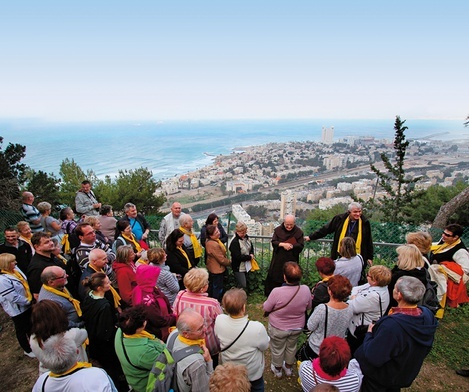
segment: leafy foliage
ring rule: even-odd
[[[379,154],[384,165],[385,171],[380,170],[373,163],[371,166],[372,171],[376,173],[378,177],[378,182],[387,194],[379,200],[384,219],[393,222],[406,221],[406,218],[411,208],[411,203],[414,197],[418,197],[420,193],[415,190],[415,183],[419,181],[422,177],[411,178],[407,178],[404,167],[406,151],[409,144],[406,140],[405,133],[408,127],[404,126],[405,120],[401,121],[400,117],[396,116],[394,127],[395,131],[394,147],[395,153],[394,162],[384,153]]]
[[[66,158],[61,164],[59,173],[61,177],[60,192],[61,200],[65,205],[74,206],[76,193],[81,187],[81,182],[85,180],[89,180],[95,185],[98,180],[96,176],[92,170],[88,170],[86,174],[74,160]]]
[[[59,192],[60,180],[53,175],[40,170],[35,172],[34,168],[26,171],[27,187],[28,191],[32,192],[35,196],[36,203],[46,201],[52,204],[53,206],[61,204],[61,198]]]
[[[130,202],[136,205],[138,210],[146,214],[156,214],[166,198],[162,195],[155,196],[155,191],[161,186],[161,182],[157,182],[153,177],[152,172],[146,168],[142,167],[134,170],[120,170],[118,175],[113,182],[110,178],[107,178],[96,187],[96,192],[101,195],[101,199],[107,204],[113,205],[116,210],[122,209],[125,203]]]
[[[0,136],[0,205],[5,209],[17,209],[20,205],[20,192],[19,187],[24,179],[24,174],[27,167],[26,165],[21,163],[21,161],[25,156],[26,147],[22,145],[9,143],[5,150],[2,149],[3,137]]]

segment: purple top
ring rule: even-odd
[[[309,287],[305,285],[301,285],[299,290],[297,293],[298,285],[285,285],[273,289],[271,293],[263,305],[264,311],[271,312],[269,316],[269,323],[274,327],[281,330],[291,330],[302,329],[305,324],[305,313],[306,309],[311,309],[311,293]],[[286,304],[295,295],[294,299],[286,306],[281,309],[279,308]],[[272,312],[275,308],[279,310]]]

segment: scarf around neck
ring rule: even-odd
[[[180,227],[179,230],[190,237],[194,253],[194,257],[196,258],[200,258],[202,254],[202,248],[195,234],[188,230],[184,228]]]
[[[362,231],[362,218],[358,219],[358,232],[356,242],[356,252],[357,254],[361,254]],[[349,216],[348,216],[344,222],[341,233],[339,238],[337,251],[340,253],[340,246],[342,239],[346,236],[347,232],[347,229],[350,221]]]
[[[15,270],[12,272],[5,270],[1,270],[2,273],[16,277],[20,282],[22,284],[25,291],[25,296],[29,303],[32,299],[32,295],[30,290],[29,285],[26,280],[23,276],[19,271]]]
[[[64,298],[71,302],[74,307],[77,314],[80,318],[82,315],[82,313],[79,301],[73,298],[69,291],[64,287],[63,291],[61,291],[47,285],[43,284],[43,286],[42,286],[45,290]]]

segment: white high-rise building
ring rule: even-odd
[[[322,127],[322,143],[327,144],[332,144],[333,142],[334,132],[334,128],[333,126],[329,128],[325,127]]]
[[[283,219],[287,215],[295,215],[296,209],[296,194],[290,190],[287,190],[281,193],[281,195],[280,218]]]

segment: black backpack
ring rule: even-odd
[[[427,269],[425,269],[426,273],[426,289],[424,295],[419,303],[419,305],[427,307],[430,310],[435,314],[441,308],[437,295],[437,288],[438,286],[436,282],[432,281],[429,273]]]

